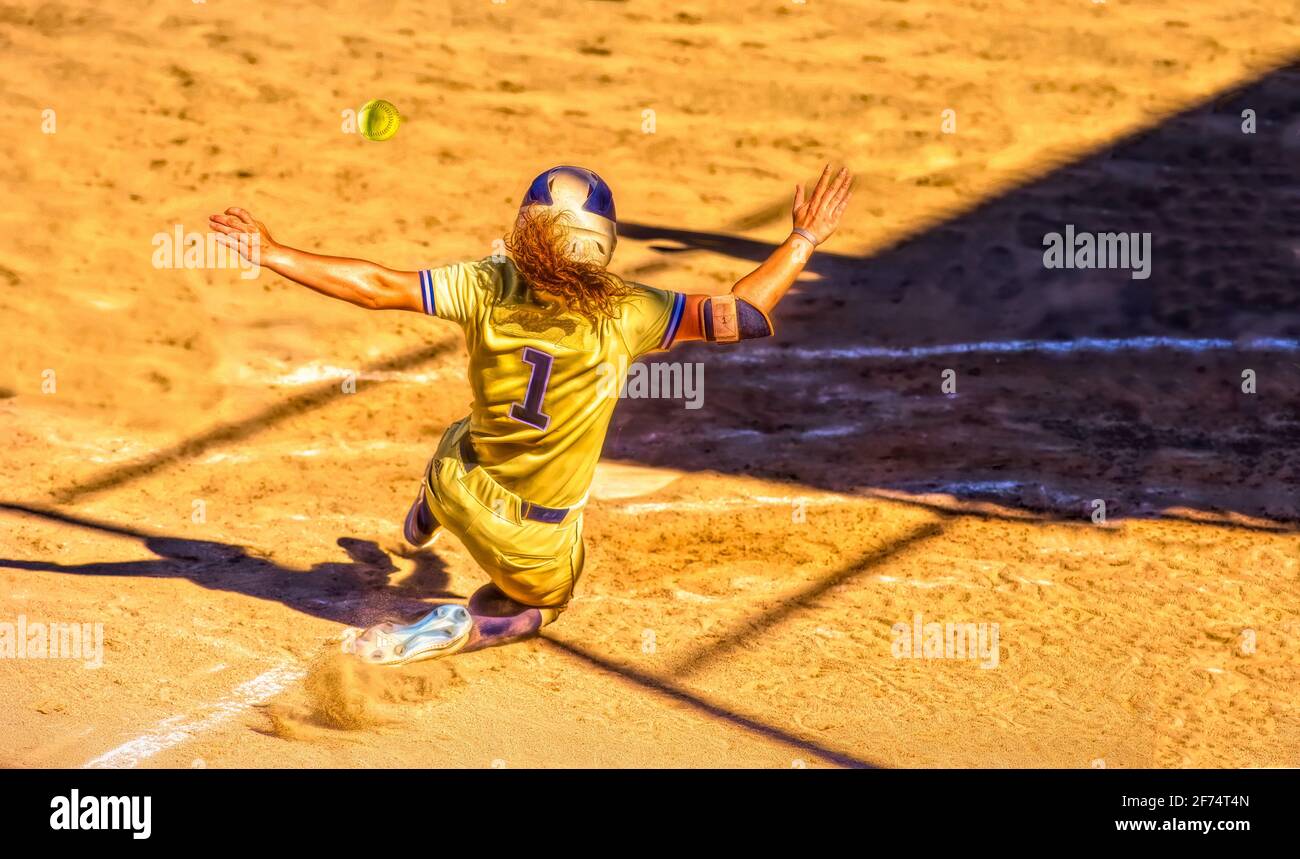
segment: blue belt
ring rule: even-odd
[[[572,508],[551,508],[525,501],[521,499],[521,514],[525,519],[550,524],[558,524],[562,523]],[[470,436],[470,432],[466,432],[462,437],[459,444],[460,457],[467,473],[477,467],[479,463]]]

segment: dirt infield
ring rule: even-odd
[[[0,5],[0,172],[10,193],[0,212],[0,625],[100,624],[103,658],[0,658],[0,764],[11,766],[1300,766],[1300,501],[1300,16],[1272,2],[1031,3],[1023,2],[629,3],[160,4],[142,14],[91,3]],[[265,274],[154,266],[154,235],[203,230],[208,213],[241,204],[287,243],[414,268],[492,253],[527,179],[552,163],[586,163],[612,183],[623,223],[614,270],[668,289],[722,292],[786,234],[789,189],[826,159],[845,160],[861,177],[849,220],[776,314],[777,338],[748,348],[685,347],[669,359],[703,364],[703,402],[630,398],[619,406],[587,516],[588,568],[571,609],[537,641],[397,671],[364,671],[333,653],[343,629],[470,594],[484,579],[454,540],[417,553],[401,545],[400,521],[441,429],[468,411],[462,347],[450,326],[411,314],[361,312]],[[1151,233],[1152,272],[1044,269],[1042,236],[1066,227]],[[343,113],[376,96],[395,102],[407,123],[384,144],[342,133]],[[926,659],[927,624],[952,625],[990,647]]]

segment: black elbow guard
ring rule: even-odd
[[[775,333],[770,318],[761,310],[744,299],[728,294],[705,299],[701,304],[701,328],[708,342],[727,343],[770,336]]]

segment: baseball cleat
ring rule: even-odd
[[[383,623],[368,629],[355,640],[353,650],[360,659],[371,664],[398,665],[450,655],[460,650],[468,640],[473,627],[473,617],[463,605],[450,604],[437,607],[414,623],[405,626]]]
[[[434,543],[441,530],[441,526],[429,511],[424,496],[424,488],[422,487],[419,494],[409,510],[405,520],[404,529],[404,539],[415,548],[424,548]]]

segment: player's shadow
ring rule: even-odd
[[[811,261],[819,281],[798,284],[775,313],[776,338],[727,347],[693,344],[648,360],[703,364],[703,408],[684,408],[688,400],[625,400],[616,412],[605,454],[661,466],[743,473],[835,490],[891,489],[909,493],[941,492],[1072,519],[1089,513],[1094,499],[1104,499],[1111,515],[1167,515],[1170,508],[1246,514],[1289,529],[1300,523],[1300,117],[1300,64],[1279,70],[950,217],[903,242],[860,256],[820,251]],[[1044,240],[1067,231],[1094,233],[1150,234],[1150,254],[1119,268],[1047,268]],[[751,238],[627,222],[619,230],[677,261],[701,252],[735,258],[739,275],[773,249]],[[663,265],[650,283],[691,292],[694,284]],[[859,190],[850,217],[864,219],[886,204]],[[913,179],[919,192],[954,180],[941,172]],[[1248,370],[1255,393],[1242,389]]]
[[[319,562],[304,570],[290,568],[251,554],[241,546],[211,541],[155,535],[47,508],[0,502],[0,511],[19,513],[140,541],[156,558],[67,564],[52,560],[28,560],[0,558],[0,568],[22,569],[78,575],[183,578],[200,586],[278,602],[311,616],[359,627],[390,618],[413,616],[429,609],[428,598],[462,599],[448,589],[449,577],[444,562],[428,550],[411,553],[416,569],[398,582],[389,581],[399,570],[392,557],[373,541],[344,537],[336,541],[349,560]]]
[[[650,242],[648,249],[667,256],[696,252],[710,252],[759,264],[771,254],[774,245],[741,236],[672,228],[625,221],[619,223],[619,238]],[[804,270],[823,277],[840,271],[839,266],[854,263],[857,258],[830,250],[820,250],[810,258]],[[652,263],[628,273],[638,276],[663,268]],[[789,213],[782,209],[781,216],[786,218]]]

